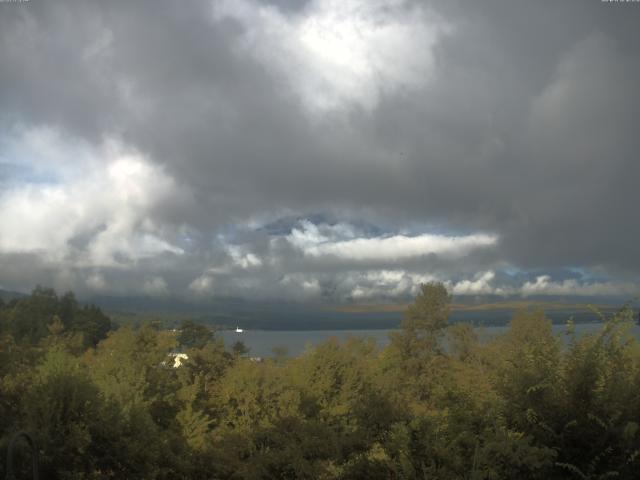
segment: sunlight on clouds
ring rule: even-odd
[[[354,0],[315,0],[301,14],[288,17],[272,6],[263,5],[251,0],[235,0],[214,3],[214,19],[232,18],[240,22],[245,29],[241,50],[253,54],[269,68],[276,66],[276,74],[286,76],[304,103],[313,110],[327,110],[343,106],[345,101],[354,103],[368,109],[375,108],[381,92],[421,86],[429,78],[433,65],[431,50],[441,34],[451,28],[431,12],[407,5],[401,0],[374,1]]]
[[[0,231],[0,252],[20,252],[39,251],[46,252],[53,257],[61,258],[61,249],[65,248],[66,241],[73,236],[77,226],[83,221],[85,214],[83,206],[74,206],[69,203],[70,194],[61,187],[37,187],[29,184],[9,190],[0,196],[0,223],[2,227]]]
[[[496,287],[492,283],[495,277],[495,273],[491,270],[486,272],[482,272],[476,276],[476,278],[472,280],[463,280],[456,283],[449,282],[447,286],[454,295],[468,295],[499,294]]]
[[[244,251],[241,247],[237,246],[227,246],[227,252],[232,259],[234,265],[243,269],[253,268],[262,266],[263,262],[256,254],[249,252]]]
[[[345,302],[408,298],[417,294],[420,284],[431,281],[442,281],[454,295],[633,295],[637,289],[635,284],[575,279],[556,281],[544,274],[531,281],[511,281],[496,274],[495,263],[472,263],[462,267],[459,259],[473,260],[478,252],[496,252],[501,238],[496,234],[478,232],[465,235],[422,233],[411,235],[398,231],[384,231],[374,225],[362,225],[348,221],[328,222],[299,218],[289,223],[281,218],[282,225],[272,233],[258,222],[234,225],[229,236],[207,231],[218,241],[199,252],[188,242],[178,245],[176,238],[191,238],[179,227],[173,231],[152,213],[180,197],[180,189],[167,173],[140,153],[110,138],[97,147],[67,140],[51,129],[38,129],[21,134],[10,142],[10,153],[19,152],[30,171],[48,173],[35,179],[22,177],[0,194],[0,254],[31,254],[55,271],[55,282],[68,288],[78,285],[93,293],[106,294],[125,291],[157,297],[173,293],[176,286],[171,271],[182,271],[183,285],[177,289],[204,299],[222,295],[256,298]],[[138,270],[145,260],[165,259],[164,272]],[[72,172],[68,155],[87,159],[86,164]],[[139,276],[124,287],[116,279],[128,274]]]
[[[89,276],[86,280],[86,284],[89,288],[91,290],[98,292],[106,291],[108,286],[106,281],[102,275],[98,273],[94,273]]]
[[[19,124],[3,132],[0,138],[0,154],[3,160],[19,167],[26,174],[13,180],[16,184],[45,181],[50,183],[71,181],[84,176],[96,168],[100,167],[101,161],[96,154],[95,148],[83,140],[76,139],[71,142],[55,129],[47,126],[34,126],[27,128]]]
[[[416,294],[420,284],[435,280],[435,277],[428,275],[414,274],[399,270],[379,270],[360,273],[355,273],[349,274],[345,282],[355,284],[349,294],[349,298],[358,301],[368,301],[383,298],[392,298],[403,297]]]
[[[92,152],[91,170],[84,175],[61,182],[49,184],[22,182],[0,195],[0,221],[4,227],[0,232],[0,253],[21,253],[36,252],[50,261],[70,260],[77,266],[122,266],[128,262],[166,252],[182,254],[183,250],[162,237],[160,230],[148,216],[149,210],[160,201],[175,194],[176,187],[171,178],[140,155],[126,150],[116,142],[110,141]],[[55,162],[74,152],[74,146],[47,141],[47,149],[40,150],[45,157],[49,153]],[[89,286],[99,287],[101,282],[88,282]]]
[[[316,257],[325,257],[329,256],[360,261],[373,261],[378,260],[391,261],[428,255],[438,255],[450,258],[463,256],[476,249],[496,246],[498,239],[496,235],[478,234],[462,236],[451,236],[432,234],[425,234],[413,236],[397,235],[380,237],[343,239],[330,237],[322,234],[317,227],[309,222],[304,222],[301,227],[294,229],[287,239],[294,246],[303,252],[305,256]]]
[[[157,276],[146,280],[143,285],[143,290],[147,295],[154,296],[160,296],[164,295],[168,293],[168,287],[166,281],[161,276]]]
[[[367,272],[359,275],[352,275],[351,281],[356,284],[350,293],[350,297],[355,300],[368,301],[384,298],[408,298],[417,294],[421,284],[436,281],[443,282],[450,292],[456,295],[472,295],[501,294],[493,282],[495,275],[494,271],[480,272],[471,279],[462,280],[455,282],[436,275],[411,273],[401,270],[379,270]]]
[[[367,301],[383,298],[407,298],[418,293],[420,284],[432,281],[444,281],[453,292],[460,294],[493,293],[496,289],[494,271],[470,272],[457,282],[451,282],[443,273],[407,271],[400,262],[417,260],[424,255],[433,255],[446,265],[451,265],[463,256],[477,249],[494,247],[497,243],[497,236],[479,234],[460,237],[428,234],[409,236],[391,233],[370,237],[367,232],[378,230],[372,226],[359,226],[346,222],[329,223],[298,219],[282,232],[267,234],[267,238],[249,236],[252,240],[238,245],[233,238],[219,237],[220,249],[226,253],[191,282],[189,289],[196,294],[224,294],[265,298],[310,299],[338,302],[347,301]],[[266,232],[259,224],[247,228],[254,232]],[[340,262],[330,262],[331,258],[338,258]],[[260,255],[255,249],[261,244]]]
[[[328,223],[321,221],[316,223],[308,219],[296,219],[289,222],[281,220],[280,229],[271,233],[260,224],[245,224],[246,231],[239,231],[239,237],[218,235],[215,260],[193,277],[188,290],[199,297],[224,296],[259,299],[309,300],[334,303],[408,300],[419,292],[420,285],[432,281],[442,282],[452,294],[461,296],[496,295],[502,296],[555,295],[610,295],[634,292],[634,284],[593,282],[585,278],[553,282],[550,276],[539,276],[534,282],[513,273],[520,272],[502,260],[497,263],[488,256],[485,264],[479,263],[469,256],[483,249],[494,249],[499,244],[497,235],[477,234],[458,236],[424,234],[412,236],[391,232],[384,235],[370,236],[370,231],[380,231],[373,225],[358,226],[347,222]],[[249,239],[239,243],[240,238]]]
[[[634,296],[639,294],[640,290],[638,285],[633,283],[608,281],[594,282],[587,283],[579,281],[575,279],[568,279],[561,281],[555,281],[548,275],[537,276],[535,281],[524,283],[519,291],[523,296],[542,295],[570,295],[583,296],[606,295],[621,295]]]
[[[282,278],[277,284],[283,289],[282,291],[286,293],[292,292],[297,298],[306,299],[304,300],[312,299],[316,300],[321,294],[321,287],[318,279],[302,274],[286,274]]]
[[[214,280],[212,276],[207,274],[203,274],[192,281],[189,285],[189,290],[197,294],[202,295],[210,293],[213,293]]]

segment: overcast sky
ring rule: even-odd
[[[219,296],[337,302],[394,300],[413,295],[421,281],[442,280],[457,294],[633,295],[640,292],[640,128],[640,3],[611,3],[598,0],[526,1],[279,0],[30,2],[0,4],[0,288],[25,291],[41,284],[84,294],[174,296],[209,299]]]

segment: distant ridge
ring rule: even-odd
[[[13,299],[20,298],[22,298],[28,296],[27,294],[19,292],[0,289],[0,298],[4,301],[9,301]]]
[[[227,329],[234,329],[238,323],[251,330],[349,330],[397,328],[403,319],[407,303],[336,304],[280,302],[276,301],[249,301],[236,298],[213,298],[203,302],[189,301],[175,297],[159,299],[139,297],[124,298],[112,297],[95,297],[90,300],[99,306],[118,323],[141,323],[149,320],[160,321],[173,329],[185,318]],[[455,297],[450,322],[464,322],[476,325],[506,325],[517,311],[540,309],[555,323],[565,323],[571,318],[577,323],[599,321],[598,316],[588,307],[590,303],[607,315],[621,306],[625,301],[612,302],[604,298],[527,298],[503,298],[488,296],[468,298]]]
[[[546,311],[591,311],[586,303],[574,302],[568,303],[556,301],[528,300],[506,300],[499,302],[483,303],[477,304],[455,303],[452,306],[452,312],[473,312],[507,310],[512,311],[541,308]],[[404,312],[410,304],[372,304],[342,305],[325,307],[329,310],[350,313],[394,312]],[[611,304],[591,304],[595,307],[602,310],[607,310],[612,308]]]

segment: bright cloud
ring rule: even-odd
[[[573,279],[568,279],[561,281],[555,281],[548,275],[537,276],[535,281],[524,283],[519,291],[523,296],[540,295],[564,295],[585,296],[608,295],[625,295],[631,297],[640,294],[640,286],[630,282],[602,281],[592,282],[586,282]]]
[[[175,195],[177,188],[173,181],[159,168],[154,166],[138,153],[129,151],[117,143],[112,141],[91,152],[89,165],[77,167],[83,175],[62,180],[52,179],[49,183],[22,181],[0,194],[0,253],[36,253],[52,262],[70,261],[77,266],[125,266],[130,262],[164,253],[182,254],[183,250],[163,237],[163,230],[155,224],[149,211],[160,202]],[[47,147],[54,160],[74,152],[73,144],[69,147],[58,141],[47,141]],[[88,285],[102,287],[102,282],[89,281]]]
[[[143,289],[145,293],[151,296],[160,296],[164,295],[168,293],[168,287],[166,281],[161,276],[155,276],[157,277],[150,278],[145,281],[143,285]]]
[[[108,287],[107,283],[103,275],[98,273],[94,273],[89,275],[86,280],[86,284],[89,288],[91,290],[95,292],[100,292],[107,291]]]
[[[454,295],[489,295],[512,296],[549,295],[631,295],[638,289],[634,283],[594,282],[585,277],[555,282],[546,274],[531,281],[503,262],[479,264],[469,262],[475,253],[495,251],[499,241],[498,235],[480,233],[458,236],[425,233],[413,235],[394,233],[380,234],[374,226],[359,226],[346,222],[329,223],[298,218],[285,229],[286,221],[281,220],[275,233],[255,222],[245,227],[248,231],[238,232],[238,237],[218,237],[220,256],[190,281],[189,290],[199,295],[228,295],[259,299],[279,298],[297,301],[308,300],[335,302],[351,301],[366,302],[394,299],[409,299],[417,294],[421,284],[433,281],[443,282]],[[247,237],[251,240],[241,242],[237,239]]]
[[[193,292],[200,295],[214,293],[213,289],[214,285],[214,280],[212,275],[204,274],[195,279],[190,283],[188,288]]]
[[[500,287],[493,285],[493,281],[495,278],[495,274],[492,270],[486,272],[482,272],[473,279],[467,280],[466,279],[453,284],[449,281],[449,287],[454,295],[472,295],[495,294],[502,294]]]
[[[217,20],[232,18],[242,23],[245,30],[241,50],[253,54],[268,67],[276,66],[276,74],[286,77],[306,105],[315,110],[332,109],[351,102],[368,109],[373,108],[384,91],[418,87],[428,81],[433,64],[432,48],[441,34],[451,28],[431,12],[407,5],[401,0],[315,0],[300,15],[285,16],[276,7],[260,4],[252,0],[234,0],[215,3],[214,16]]]
[[[334,256],[338,258],[362,261],[382,260],[387,261],[399,260],[427,255],[439,255],[451,258],[459,258],[476,249],[495,246],[498,241],[497,235],[477,234],[462,236],[450,236],[435,234],[425,234],[413,236],[397,235],[368,238],[356,238],[342,239],[323,235],[317,227],[309,222],[304,222],[301,227],[294,229],[287,238],[290,243],[303,252],[305,256],[316,257]]]
[[[234,266],[239,267],[243,269],[248,269],[262,266],[262,261],[255,253],[249,252],[244,251],[241,247],[235,246],[227,246],[227,252],[231,258]]]

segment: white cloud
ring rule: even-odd
[[[200,295],[205,294],[213,293],[214,280],[212,276],[207,274],[203,274],[195,279],[190,283],[188,288],[193,292]]]
[[[54,171],[63,171],[62,178],[53,178],[48,182],[21,180],[0,195],[0,253],[36,253],[49,261],[73,260],[75,266],[118,266],[167,252],[182,254],[183,250],[163,237],[163,230],[153,222],[149,212],[159,203],[177,194],[177,188],[173,180],[137,152],[130,151],[112,140],[89,153],[83,146],[83,152],[91,158],[87,166],[78,166],[78,174],[72,177],[65,174],[64,156],[74,154],[77,149],[73,142],[67,144],[47,133],[46,148],[40,149],[41,155],[50,155],[54,165],[63,165]],[[80,247],[74,246],[78,242],[87,244]],[[33,134],[40,138],[42,134]]]
[[[314,257],[332,257],[360,261],[385,261],[390,262],[432,254],[449,258],[459,258],[476,249],[496,246],[498,240],[497,235],[481,234],[475,234],[463,236],[451,236],[436,234],[424,234],[413,236],[400,235],[384,236],[368,238],[357,238],[341,239],[323,234],[318,227],[309,222],[304,222],[300,228],[293,229],[291,234],[287,236],[287,240],[294,246],[303,252],[305,256]]]
[[[78,139],[71,141],[54,128],[47,126],[32,126],[28,128],[21,124],[17,124],[1,133],[0,140],[0,158],[4,161],[19,167],[24,174],[13,180],[17,183],[26,183],[35,182],[39,183],[68,181],[83,177],[101,165],[101,160],[94,147],[82,140]]]
[[[214,16],[216,20],[232,18],[242,23],[245,28],[243,42],[239,48],[256,56],[268,68],[277,68],[275,73],[285,77],[307,106],[314,110],[334,109],[349,101],[368,109],[375,107],[382,91],[417,87],[424,84],[433,68],[432,48],[441,34],[451,28],[432,12],[409,6],[402,0],[315,0],[299,14],[286,16],[273,6],[260,4],[252,0],[227,0],[214,3]]]
[[[560,281],[553,281],[551,277],[547,275],[537,276],[536,281],[526,282],[521,287],[520,292],[523,296],[538,295],[564,295],[587,296],[608,295],[617,296],[621,295],[634,296],[640,294],[640,285],[628,282],[603,281],[597,282],[586,282],[573,279],[568,279]]]
[[[86,281],[86,285],[92,290],[96,292],[102,292],[108,289],[108,285],[102,274],[98,273],[94,273],[89,276]]]
[[[455,295],[472,295],[503,294],[505,289],[494,284],[495,275],[493,271],[480,272],[467,279],[456,281],[448,280],[444,275],[419,274],[407,272],[402,270],[379,270],[358,274],[350,274],[350,281],[355,285],[349,293],[350,298],[361,301],[373,301],[386,298],[407,298],[415,296],[419,291],[420,284],[436,281],[443,282],[450,292]]]
[[[471,272],[461,280],[452,283],[439,266],[439,273],[407,271],[403,267],[407,261],[430,255],[447,265],[453,265],[461,258],[476,250],[495,247],[498,240],[495,235],[481,234],[458,236],[423,234],[412,236],[401,234],[370,236],[370,229],[345,222],[331,224],[300,220],[292,226],[290,233],[279,233],[268,235],[268,241],[261,240],[240,244],[227,244],[224,237],[219,237],[220,247],[227,254],[210,265],[188,287],[195,293],[211,293],[216,284],[216,293],[262,298],[315,299],[368,301],[386,298],[407,298],[418,293],[420,284],[432,281],[443,281],[455,294],[472,294],[493,293],[499,288],[492,284],[495,277],[494,271]],[[260,224],[247,227],[250,231],[262,231]],[[259,244],[262,248],[259,253],[255,250]]]
[[[168,293],[168,287],[166,281],[161,276],[157,276],[146,280],[143,285],[143,291],[151,296],[160,296],[164,295]]]
[[[20,252],[41,251],[49,253],[53,257],[60,258],[67,240],[72,237],[83,217],[82,206],[70,204],[68,192],[59,187],[36,187],[31,184],[5,192],[0,198],[0,223],[3,227],[0,231],[0,252]]]
[[[495,286],[491,284],[496,274],[492,271],[488,271],[486,272],[482,272],[477,275],[475,279],[469,280],[464,280],[448,285],[452,293],[456,295],[472,295],[495,294],[501,294],[502,292]]]
[[[177,288],[206,298],[212,295],[235,295],[253,298],[282,298],[294,300],[360,301],[364,302],[395,298],[407,299],[416,294],[421,283],[440,280],[456,295],[633,295],[639,291],[634,283],[592,282],[574,279],[558,281],[544,275],[520,284],[500,282],[491,263],[461,268],[461,259],[469,259],[475,253],[496,248],[499,242],[498,235],[478,232],[466,235],[423,233],[413,235],[392,231],[371,235],[378,229],[361,227],[349,222],[326,223],[301,220],[293,224],[289,233],[268,234],[257,224],[235,226],[242,234],[237,238],[218,235],[216,241],[201,253],[176,244],[182,230],[173,231],[154,219],[153,211],[181,194],[172,178],[142,155],[112,140],[96,148],[62,139],[54,131],[43,129],[21,136],[26,146],[12,150],[33,159],[24,165],[38,174],[34,180],[28,176],[12,183],[0,196],[0,254],[35,254],[49,270],[55,271],[52,282],[70,289],[77,285],[95,293],[143,293],[154,296],[169,294],[167,270],[181,270],[191,283]],[[171,258],[161,276],[159,271],[139,269],[146,259],[162,257]],[[67,171],[66,155],[77,154],[87,158],[87,163],[75,172]],[[405,270],[407,264],[424,265],[425,271]],[[435,259],[439,267],[431,272],[428,267]],[[454,282],[449,274],[457,270]],[[125,282],[117,281],[130,275]],[[45,165],[50,156],[51,166]]]
[[[310,275],[300,274],[294,274],[285,274],[278,283],[278,288],[280,288],[285,295],[290,296],[299,300],[306,300],[310,299],[317,300],[321,294],[321,288],[319,280]]]
[[[413,274],[400,270],[379,270],[360,273],[352,272],[347,275],[345,282],[353,285],[347,297],[359,301],[369,301],[384,298],[389,298],[406,297],[416,294],[420,284],[435,280],[437,279],[431,275]]]
[[[443,282],[453,295],[490,295],[513,296],[558,295],[598,296],[603,295],[634,295],[640,291],[635,283],[595,282],[584,279],[553,281],[550,276],[540,276],[534,281],[519,281],[504,275],[500,276],[492,269],[476,271],[470,270],[457,272],[455,281],[450,278],[450,269],[459,264],[459,255],[467,249],[477,247],[474,242],[452,242],[440,238],[436,243],[425,241],[425,236],[409,237],[402,236],[363,238],[357,228],[347,224],[325,225],[303,221],[289,234],[273,235],[269,251],[263,252],[260,263],[246,260],[252,258],[251,245],[226,247],[227,252],[234,252],[231,262],[211,266],[188,287],[198,294],[214,294],[213,284],[217,285],[216,294],[243,296],[256,299],[277,298],[297,301],[310,300],[372,302],[393,299],[408,299],[417,295],[421,284],[434,281]],[[399,260],[424,254],[424,244],[430,246],[430,252],[437,251],[432,245],[439,245],[444,263],[435,271],[416,272],[401,268]],[[277,248],[283,239],[304,254],[293,263],[287,261],[290,251]],[[342,259],[358,260],[354,262],[327,263],[328,257],[337,255]],[[411,242],[406,243],[407,238],[417,238],[419,247],[411,248]],[[347,240],[340,240],[341,235],[356,236]],[[389,246],[384,242],[388,239],[393,240]],[[387,265],[381,269],[371,265]]]
[[[254,253],[245,251],[243,248],[235,245],[230,245],[232,246],[227,246],[227,252],[230,256],[232,260],[234,266],[239,267],[243,269],[247,269],[259,267],[263,264],[262,260]]]

